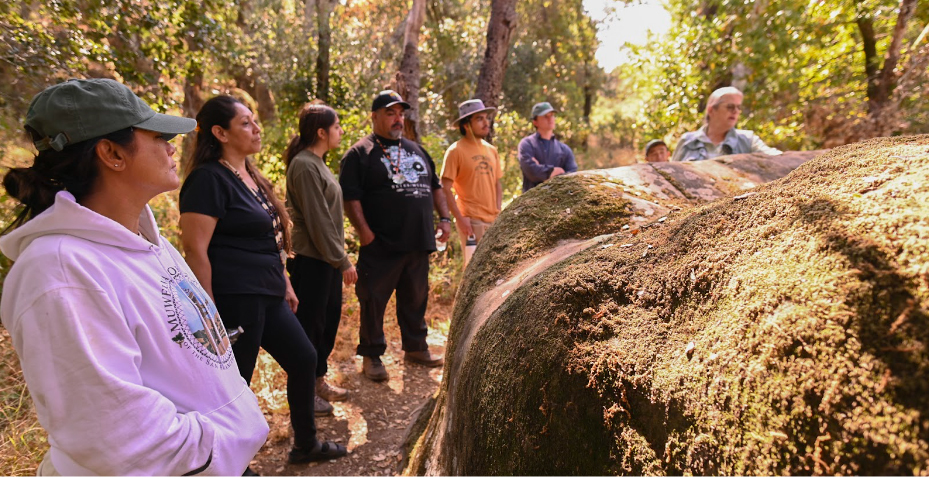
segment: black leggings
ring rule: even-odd
[[[287,375],[287,394],[294,433],[294,447],[311,448],[318,444],[313,407],[315,402],[315,373],[317,358],[316,350],[307,337],[295,315],[282,297],[242,294],[238,295],[215,295],[215,303],[226,328],[231,329],[241,326],[244,331],[232,347],[241,376],[250,384],[260,347],[265,349],[280,365]]]
[[[333,350],[341,317],[342,295],[342,276],[340,271],[322,260],[301,255],[297,255],[286,263],[294,291],[300,301],[296,315],[308,337],[316,349],[318,355],[317,359],[316,378],[324,377],[328,369],[328,358]]]

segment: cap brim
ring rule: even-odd
[[[188,133],[198,126],[196,120],[189,118],[175,116],[156,113],[153,117],[133,126],[137,128],[170,135],[176,135]]]
[[[384,106],[381,108],[388,108],[395,105],[399,105],[398,104],[403,106],[405,110],[411,109],[411,105],[408,103],[404,101],[395,101]]]
[[[496,111],[498,109],[495,107],[485,107],[484,109],[478,110],[470,113],[453,121],[452,123],[453,127],[457,127],[463,119],[474,115],[479,113]]]
[[[536,114],[532,119],[534,119],[540,116],[542,116],[550,112],[557,112],[559,111],[553,108],[549,108],[549,109],[544,110],[541,112]]]

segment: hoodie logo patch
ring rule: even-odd
[[[162,298],[171,332],[173,341],[180,347],[190,350],[196,357],[209,366],[224,370],[235,364],[231,345],[215,305],[201,287],[171,266],[168,270],[170,278],[163,277],[161,281]]]

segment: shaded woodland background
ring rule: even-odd
[[[208,97],[229,92],[244,98],[258,111],[265,148],[254,159],[269,177],[283,187],[282,152],[296,129],[296,113],[306,101],[320,97],[338,110],[346,133],[341,150],[329,154],[330,167],[336,172],[342,152],[370,130],[368,109],[374,93],[388,86],[397,89],[414,105],[406,135],[419,140],[441,168],[442,153],[460,135],[450,127],[460,101],[476,97],[501,108],[495,118],[494,139],[505,165],[505,203],[520,193],[521,177],[515,152],[519,139],[532,131],[528,116],[532,103],[549,100],[560,112],[557,134],[576,151],[581,169],[617,166],[641,160],[641,147],[651,138],[662,138],[673,146],[682,133],[701,126],[706,96],[716,88],[731,84],[747,92],[740,128],[755,130],[768,144],[788,151],[826,148],[874,137],[929,132],[929,103],[926,99],[929,63],[929,3],[912,0],[700,0],[664,0],[673,22],[669,33],[630,48],[630,61],[608,73],[596,63],[597,27],[580,0],[189,0],[23,0],[0,3],[0,175],[10,166],[30,164],[34,150],[23,134],[22,126],[29,100],[45,87],[68,78],[109,77],[128,84],[157,110],[192,117]],[[1,341],[0,380],[0,456],[11,458],[10,443],[27,445],[42,433],[29,417],[28,398],[8,341]],[[176,191],[151,202],[166,237],[177,243]],[[457,254],[457,245],[451,243],[442,267],[434,269],[432,281],[450,285],[441,294],[453,299],[460,268],[447,262]],[[14,203],[0,191],[0,229],[14,216]],[[0,288],[10,261],[0,255]],[[358,251],[353,232],[347,227],[349,252]],[[616,0],[617,16],[626,1]],[[4,466],[0,473],[22,470]]]

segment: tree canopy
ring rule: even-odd
[[[636,149],[650,138],[661,137],[673,145],[681,133],[700,126],[706,97],[716,87],[733,84],[747,92],[741,127],[755,130],[770,143],[784,149],[814,149],[881,135],[920,132],[929,129],[929,107],[923,100],[929,53],[925,32],[929,19],[929,5],[912,0],[797,0],[744,2],[735,0],[664,1],[673,18],[670,32],[629,48],[632,61],[607,73],[596,63],[597,25],[580,0],[525,0],[515,3],[516,19],[509,46],[496,121],[496,141],[505,161],[512,158],[518,138],[532,129],[527,119],[532,103],[550,100],[560,111],[558,133],[582,155],[594,136],[599,144]],[[24,0],[0,4],[0,150],[7,164],[30,157],[20,129],[30,98],[46,86],[71,77],[111,77],[129,84],[157,109],[193,116],[204,100],[223,91],[247,97],[262,121],[266,147],[257,160],[275,179],[283,172],[277,160],[296,126],[295,113],[308,99],[324,98],[339,111],[347,133],[343,149],[366,132],[367,109],[374,92],[395,85],[401,65],[413,1],[363,0],[238,0],[233,2],[173,0],[154,2],[147,0]],[[478,75],[485,51],[492,0],[426,0],[416,45],[420,71],[417,120],[421,143],[437,158],[458,133],[449,127],[459,102],[478,94]],[[511,194],[518,192],[516,162],[508,161]]]

